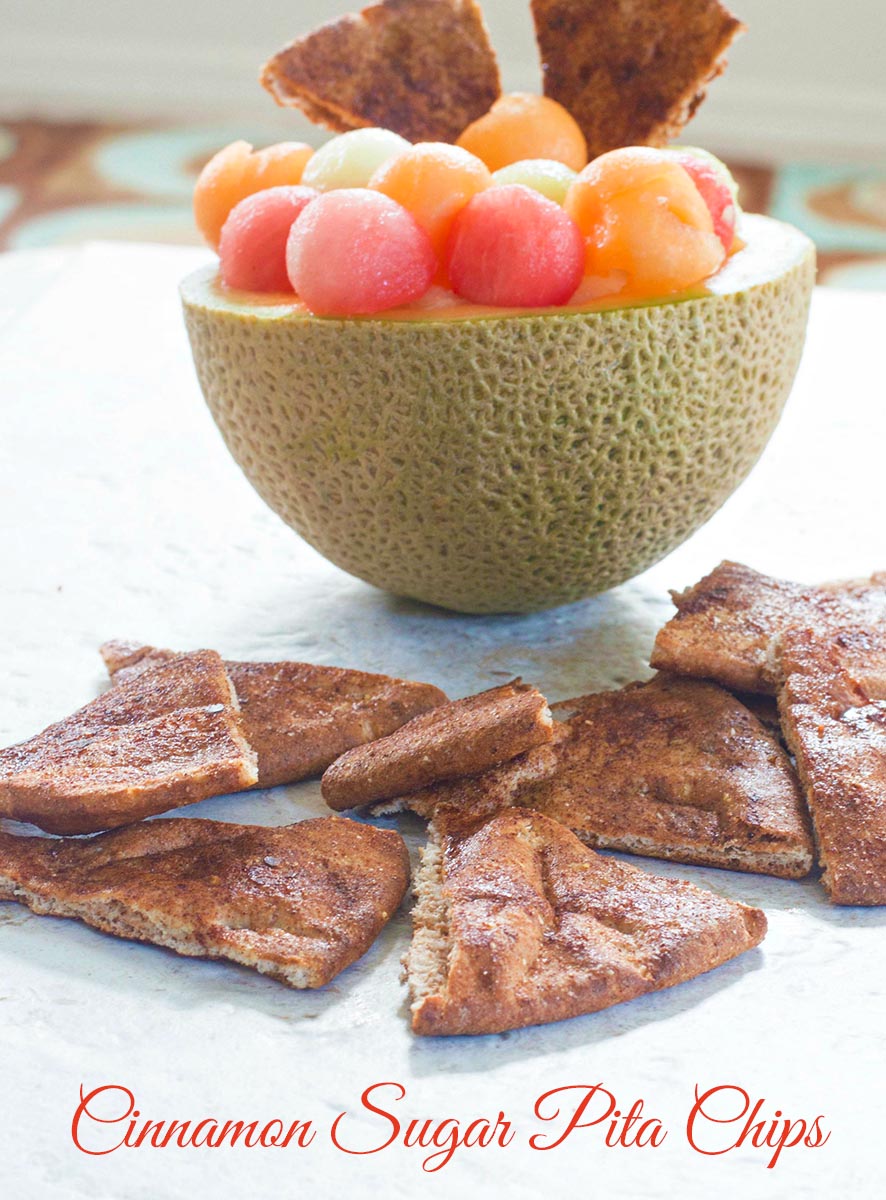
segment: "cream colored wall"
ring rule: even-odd
[[[256,66],[278,45],[318,22],[360,6],[341,0],[0,0],[0,111],[35,111],[72,117],[154,116],[191,118],[223,114],[248,120],[275,119],[273,107],[255,81]],[[820,154],[886,158],[886,2],[877,0],[733,0],[751,30],[735,47],[729,72],[715,86],[694,125],[691,137],[728,152]],[[484,6],[509,88],[539,88],[539,74],[528,6],[523,0],[485,0]]]

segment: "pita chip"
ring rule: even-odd
[[[258,755],[258,787],[270,787],[316,776],[350,748],[386,736],[416,716],[446,702],[445,693],[433,686],[359,671],[294,662],[224,662],[241,707],[244,734]],[[174,656],[176,652],[124,641],[110,641],[100,648],[114,685],[148,671]]]
[[[886,636],[854,627],[835,631],[824,641],[812,630],[797,627],[786,630],[779,639],[778,660],[785,679],[778,699],[784,735],[795,758],[814,824],[824,886],[831,900],[838,905],[886,905]]]
[[[256,756],[242,730],[238,704],[220,656],[205,650],[175,657],[145,675],[127,681],[31,739],[0,752],[0,816],[32,823],[51,833],[82,834],[118,826],[204,799],[253,786],[257,778]]]
[[[551,743],[473,779],[439,785],[405,799],[408,808],[430,817],[439,805],[453,806],[470,813],[488,814],[509,805],[533,809],[559,821],[589,845],[675,861],[794,878],[805,876],[812,867],[812,840],[801,790],[790,762],[776,735],[764,726],[731,694],[712,684],[661,675],[648,682],[551,706],[557,719]]]
[[[328,806],[341,811],[398,798],[441,781],[472,775],[513,758],[551,739],[552,721],[545,697],[535,688],[517,681],[444,705],[413,719],[393,734],[347,752],[324,772],[320,788]]]
[[[780,679],[780,667],[772,651],[775,638],[788,626],[803,625],[825,640],[830,630],[850,624],[886,628],[886,573],[876,573],[868,579],[809,586],[769,577],[739,563],[724,561],[703,579],[683,592],[671,592],[678,613],[658,632],[650,664],[657,669],[712,680],[735,690],[776,695]]]
[[[291,43],[265,63],[260,80],[279,105],[299,107],[310,120],[339,132],[372,125],[390,129],[413,141],[455,141],[465,127],[488,111],[501,92],[498,68],[480,8],[473,0],[384,0],[356,14],[344,16]]]
[[[157,944],[187,956],[230,960],[299,988],[322,987],[367,950],[400,903],[409,881],[408,854],[399,834],[331,816],[275,829],[188,818],[148,821],[86,839],[57,839],[0,834],[0,899],[18,901],[39,914],[76,918],[111,935]]]
[[[413,941],[406,960],[414,1032],[426,1035],[485,1034],[564,1019],[592,1012],[695,978],[760,943],[766,932],[765,914],[680,880],[664,879],[593,852],[559,823],[537,813],[509,808],[484,824],[443,809],[435,816],[417,878]]]
[[[708,85],[725,69],[727,49],[745,26],[716,0],[532,0],[532,10],[543,69],[545,94],[561,103],[575,118],[586,136],[590,159],[614,148],[632,145],[664,146],[678,135],[703,101]]]

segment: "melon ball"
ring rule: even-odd
[[[738,186],[727,166],[710,152],[694,147],[672,147],[667,150],[684,168],[695,183],[711,214],[715,233],[720,239],[727,253],[731,251],[735,242],[736,227],[740,210],[738,200]]]
[[[304,208],[319,194],[313,189],[301,186],[271,188],[248,197],[233,207],[222,229],[219,247],[221,277],[227,287],[262,292],[282,292],[291,290],[286,263],[286,246],[291,227]]]
[[[444,261],[446,243],[455,217],[474,195],[490,186],[492,178],[488,169],[478,158],[457,146],[441,143],[420,143],[391,159],[376,171],[370,182],[370,186],[402,204],[413,216],[429,237],[438,259],[437,282],[446,283]]]
[[[321,191],[337,189],[366,187],[375,171],[385,162],[410,148],[411,143],[391,130],[373,127],[350,131],[332,138],[317,150],[306,169],[302,182]]]
[[[237,141],[220,150],[205,166],[198,177],[193,199],[195,221],[202,235],[213,249],[217,249],[222,228],[233,207],[248,195],[277,186],[298,185],[302,180],[303,172],[313,153],[313,148],[304,143],[292,142],[279,143],[256,152],[246,141]]]
[[[550,159],[528,159],[514,163],[493,172],[492,179],[494,185],[503,186],[513,184],[521,184],[534,190],[549,199],[562,205],[571,184],[577,176],[577,172],[564,164]]]
[[[722,242],[715,232],[710,211],[689,174],[668,152],[645,147],[631,147],[611,151],[590,162],[571,185],[564,206],[585,237],[587,274],[604,278],[624,274],[626,291],[636,297],[650,297],[678,292],[701,282],[721,267],[725,256]]]
[[[293,288],[312,312],[323,317],[370,314],[410,303],[424,295],[431,284],[437,260],[428,236],[404,207],[387,196],[369,189],[340,189],[322,194],[305,208],[290,230],[286,251],[287,269]]]
[[[468,126],[457,140],[457,144],[480,158],[493,171],[523,160],[544,158],[561,162],[577,171],[583,168],[588,158],[586,140],[576,121],[564,107],[551,98],[529,93],[513,93],[500,97],[486,114]]]
[[[447,265],[452,287],[459,296],[478,304],[509,307],[545,307],[562,305],[572,297],[582,278],[585,247],[578,227],[559,205],[522,184],[491,188],[475,196],[456,218],[449,241]]]

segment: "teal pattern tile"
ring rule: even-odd
[[[109,185],[152,197],[188,200],[193,190],[195,176],[193,164],[204,160],[226,145],[237,140],[244,140],[259,147],[281,140],[279,128],[251,128],[232,126],[189,127],[122,134],[108,138],[96,150],[93,161],[96,170]],[[317,139],[322,140],[323,134],[316,130]]]
[[[20,194],[17,188],[10,185],[0,185],[0,222],[4,221],[15,209],[20,201]]]
[[[802,164],[789,164],[777,169],[770,214],[795,225],[812,237],[821,252],[886,253],[886,170],[853,166],[833,166]]]
[[[169,205],[119,204],[79,205],[37,215],[14,230],[9,239],[9,249],[20,249],[80,243],[91,240],[153,241],[196,245],[200,240],[196,232],[190,204]]]

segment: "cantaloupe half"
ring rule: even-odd
[[[333,563],[380,588],[457,610],[477,613],[537,610],[586,597],[632,577],[668,553],[710,517],[752,468],[776,425],[800,359],[815,268],[813,244],[794,228],[760,216],[744,218],[745,247],[697,294],[661,303],[571,311],[483,314],[457,317],[320,319],[283,304],[224,293],[212,267],[193,273],[181,285],[186,319],[201,387],[230,451],[267,504]]]

